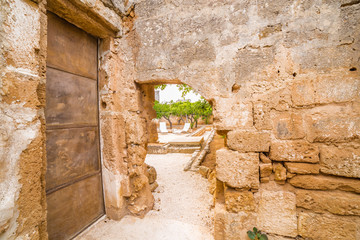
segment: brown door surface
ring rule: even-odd
[[[47,170],[46,174],[47,214],[49,239],[70,239],[76,235],[97,219],[104,214],[104,208],[101,177],[101,169],[99,153],[97,78],[97,39],[71,24],[51,13],[48,13],[48,38],[47,61],[46,104],[45,116],[46,120],[46,130]]]

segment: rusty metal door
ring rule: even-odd
[[[76,235],[97,219],[104,214],[104,208],[99,147],[98,101],[97,86],[97,39],[71,24],[51,13],[48,14],[47,78],[46,87],[46,107],[45,111],[46,123],[46,133],[47,167],[46,178],[47,212],[49,239],[70,239]]]

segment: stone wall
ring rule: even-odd
[[[360,62],[360,5],[358,1],[345,0],[337,1],[288,1],[182,0],[116,1],[50,0],[46,1],[6,0],[0,4],[0,66],[1,70],[0,93],[0,167],[0,238],[46,239],[46,206],[44,174],[46,169],[45,122],[44,118],[46,73],[46,8],[93,35],[99,37],[99,95],[101,150],[106,213],[111,218],[118,219],[127,214],[142,216],[154,206],[144,162],[147,143],[155,138],[154,126],[151,122],[153,93],[150,84],[173,83],[184,83],[189,85],[213,104],[215,128],[222,134],[226,134],[227,147],[217,151],[215,206],[215,239],[246,239],[246,231],[255,226],[269,234],[271,239],[359,239],[360,177],[360,121]]]
[[[38,4],[28,1],[17,0],[13,1],[2,1],[0,5],[0,39],[1,43],[0,60],[0,161],[0,239],[11,239],[16,236],[25,239],[33,239],[46,238],[46,218],[45,211],[46,207],[44,183],[45,165],[44,139],[45,135],[44,121],[45,87],[46,21],[45,9],[42,3]]]
[[[220,132],[227,134],[227,148],[218,150],[216,173],[217,183],[215,215],[215,239],[246,239],[246,231],[255,226],[269,234],[271,239],[292,239],[296,238],[319,239],[353,239],[360,238],[359,232],[360,220],[357,210],[360,202],[359,188],[360,151],[360,103],[360,5],[358,1],[286,1],[228,1],[175,1],[153,0],[138,2],[135,7],[137,40],[136,61],[136,82],[141,83],[181,81],[191,86],[214,105],[215,128]]]
[[[142,216],[153,207],[153,200],[148,181],[147,167],[144,163],[146,152],[146,145],[151,135],[147,128],[150,116],[143,111],[144,103],[142,87],[134,82],[133,52],[129,50],[134,42],[131,41],[132,31],[133,6],[118,2],[115,6],[112,2],[52,0],[46,1],[11,0],[0,3],[0,33],[1,37],[0,62],[1,73],[0,88],[0,168],[0,239],[47,239],[46,220],[46,203],[45,186],[46,158],[44,109],[46,101],[46,46],[47,23],[46,10],[51,11],[89,33],[99,38],[99,99],[101,150],[105,206],[107,216],[113,219],[119,219],[127,214]],[[123,38],[126,33],[129,38]],[[149,96],[151,100],[151,90]]]

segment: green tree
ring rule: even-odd
[[[191,128],[198,126],[198,119],[203,118],[207,125],[208,121],[212,114],[212,108],[210,104],[205,99],[201,97],[201,99],[193,103],[189,101],[182,101],[174,102],[172,101],[168,103],[160,103],[157,101],[155,101],[154,108],[157,114],[157,118],[159,119],[163,117],[169,122],[171,129],[172,127],[172,123],[170,119],[171,116],[175,116],[179,117],[179,124],[182,120],[185,124],[185,122],[190,121]],[[179,84],[177,85],[182,94],[183,99],[189,91],[193,91],[192,88],[184,84]],[[160,85],[154,87],[157,89],[161,89],[161,90],[165,89],[167,85]]]
[[[154,102],[154,107],[153,107],[156,112],[156,118],[159,119],[164,118],[168,121],[170,125],[170,129],[172,129],[172,123],[170,118],[172,114],[172,106],[170,105],[174,104],[172,102],[168,103],[160,103],[157,101]]]

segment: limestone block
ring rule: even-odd
[[[327,174],[342,176],[349,177],[360,178],[360,147],[358,148],[338,146],[339,147],[329,146],[322,146],[320,149],[320,171]]]
[[[319,162],[319,151],[317,146],[309,144],[305,141],[298,140],[300,141],[273,142],[271,144],[270,153],[269,157],[273,160],[279,161],[300,162],[304,162],[315,163]]]
[[[345,107],[341,106],[333,106],[329,105],[315,108],[311,110],[306,114],[305,121],[307,139],[311,142],[345,142],[354,139],[358,139],[360,135],[360,117],[356,114],[356,110],[349,106]]]
[[[112,219],[119,219],[125,215],[126,201],[124,196],[130,196],[131,192],[129,184],[129,180],[126,175],[120,174],[110,171],[106,168],[102,168],[102,175],[104,191],[104,198],[106,209],[107,215]]]
[[[275,136],[279,139],[301,139],[305,137],[302,115],[297,113],[283,112],[284,113],[277,114],[274,116],[273,123],[273,128]]]
[[[271,163],[261,163],[260,166],[260,174],[261,178],[265,177],[269,177],[272,173],[273,168]]]
[[[232,240],[247,239],[247,231],[253,228],[256,224],[256,214],[249,212],[245,212],[233,213],[226,211],[224,204],[217,203],[215,207],[214,214],[215,215],[214,220],[214,240]]]
[[[356,98],[359,92],[360,84],[359,79],[350,76],[346,76],[336,77],[334,75],[326,74],[322,74],[324,75],[319,75],[315,78],[311,80],[307,79],[302,79],[296,82],[292,86],[292,97],[293,103],[297,106],[303,106],[315,104],[320,104],[336,102],[343,102],[350,101],[355,98]]]
[[[248,103],[241,102],[235,98],[217,98],[214,109],[214,116],[216,116],[216,119],[214,119],[214,125],[217,130],[228,130],[240,128],[249,128],[253,127],[253,123],[252,104]]]
[[[295,163],[285,162],[285,166],[288,172],[292,173],[301,174],[317,174],[319,173],[320,165],[318,164],[297,163]]]
[[[132,145],[128,145],[127,151],[128,153],[128,157],[131,163],[132,164],[140,166],[141,165],[144,163],[147,152],[145,148],[144,147],[139,145],[131,144]]]
[[[264,163],[272,163],[271,159],[267,157],[264,153],[260,153],[260,160]]]
[[[146,126],[145,119],[144,119],[137,115],[131,115],[126,119],[125,128],[126,136],[126,140],[127,144],[143,144],[146,142],[147,138],[145,126]]]
[[[325,104],[323,103],[342,102],[350,101],[354,99],[359,96],[360,88],[360,79],[351,77],[343,76],[336,76],[328,74],[318,75],[316,79],[313,79],[313,83],[315,98],[316,103]]]
[[[294,193],[283,191],[276,191],[260,190],[260,191],[255,198],[259,198],[258,212],[257,219],[257,224],[258,228],[264,232],[293,237],[297,236],[297,226],[296,203],[296,197]]]
[[[254,211],[255,209],[255,201],[252,192],[246,190],[244,191],[238,191],[230,188],[226,188],[224,192],[226,209],[227,211],[237,213],[243,211]]]
[[[285,181],[286,179],[286,168],[280,163],[275,163],[273,164],[274,180],[277,181]]]
[[[304,106],[314,104],[315,100],[314,91],[313,86],[311,81],[306,79],[302,79],[299,81],[294,83],[291,87],[291,92],[293,104],[297,106]]]
[[[234,131],[230,131],[227,136],[227,143],[228,147],[234,150],[236,150],[240,152],[267,152],[269,151],[270,141],[270,134],[266,132],[244,131],[240,130],[236,130]]]
[[[307,189],[322,190],[340,190],[353,192],[360,193],[360,180],[358,179],[354,179],[335,177],[326,176],[318,175],[298,175],[289,180],[290,184],[296,187]]]
[[[272,127],[270,119],[270,108],[268,102],[258,101],[253,103],[253,117],[254,125],[257,130],[270,130],[273,128]]]
[[[126,150],[125,133],[121,127],[124,126],[124,119],[120,116],[101,116],[100,118],[101,136],[101,140],[103,144],[101,145],[102,149],[102,158],[104,167],[111,169],[115,169],[120,172],[126,174],[127,170],[126,163],[120,160],[126,157]]]
[[[360,216],[360,195],[358,194],[343,192],[320,191],[300,190],[300,189],[296,191],[297,207],[300,207],[311,210],[315,212],[320,213],[328,212],[337,215],[355,215]]]
[[[217,177],[220,181],[224,182],[230,186],[236,188],[254,188],[258,189],[259,185],[259,154],[255,153],[240,153],[235,151],[228,150],[224,148],[217,150],[216,155],[216,162],[217,164],[216,169]]]
[[[311,213],[300,212],[299,217],[299,235],[305,238],[309,238],[319,240],[326,240],[330,239],[334,240],[357,239],[356,232],[357,234],[357,223],[347,218],[338,216],[330,215],[323,215]]]

